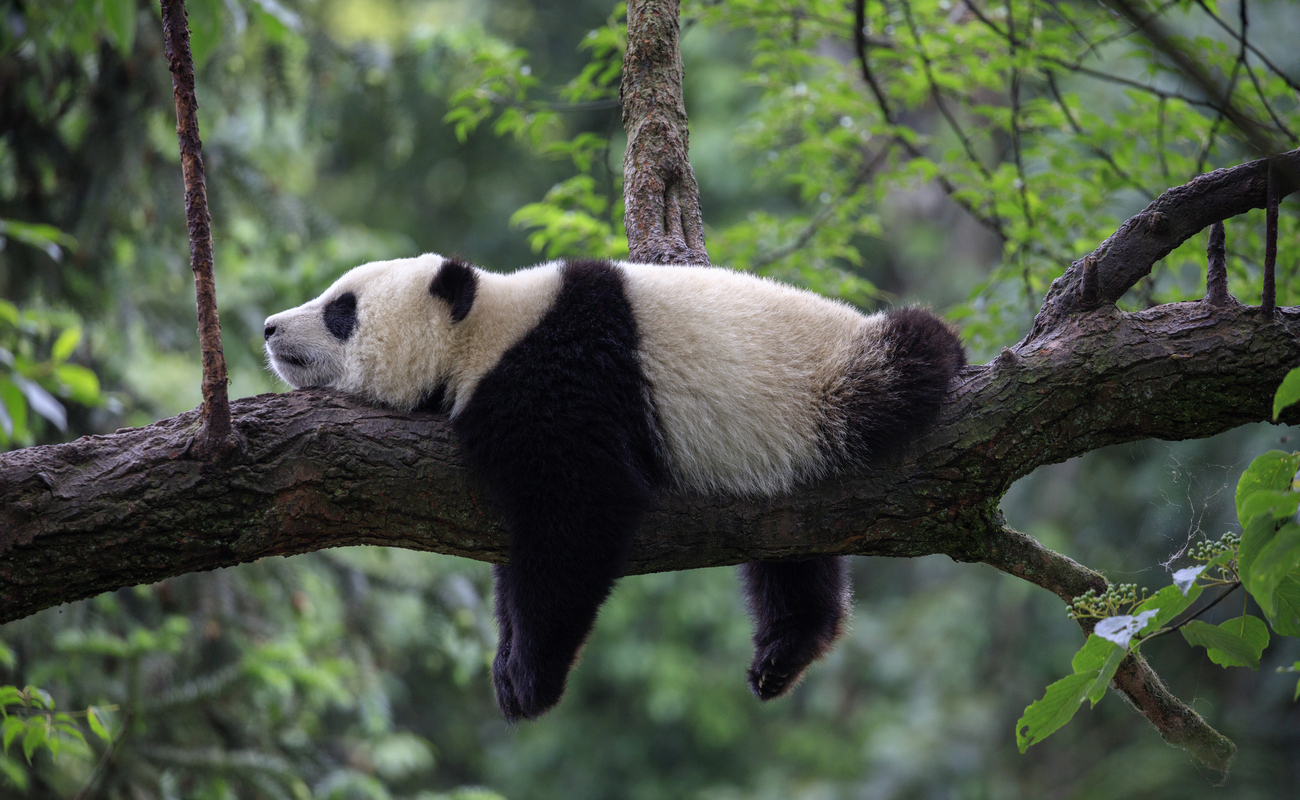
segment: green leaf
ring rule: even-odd
[[[1239,519],[1245,523],[1259,516],[1267,515],[1274,520],[1285,519],[1293,516],[1300,505],[1300,493],[1292,491],[1288,490],[1262,490],[1254,492],[1244,498]]]
[[[1206,646],[1210,659],[1221,666],[1245,666],[1258,670],[1261,653],[1268,646],[1269,634],[1264,621],[1254,616],[1244,615],[1216,626],[1196,620],[1191,621],[1180,630],[1191,646]]]
[[[26,792],[29,784],[29,780],[26,769],[20,762],[0,754],[0,772],[6,780],[21,792]]]
[[[7,753],[9,747],[13,740],[26,731],[27,724],[25,720],[17,716],[7,716],[0,724],[0,736],[2,739],[3,750]]]
[[[1102,699],[1111,680],[1114,676],[1120,664],[1129,652],[1125,649],[1116,645],[1097,675],[1086,691],[1086,697],[1094,707]]]
[[[80,341],[82,336],[82,331],[80,327],[72,327],[63,331],[56,340],[52,348],[51,359],[58,364],[67,360],[73,352]]]
[[[55,377],[66,387],[69,398],[79,403],[90,406],[97,405],[100,401],[100,385],[97,377],[94,372],[87,368],[76,364],[61,364],[55,368]]]
[[[101,712],[99,708],[92,706],[88,710],[87,717],[87,721],[90,728],[93,733],[105,741],[109,741],[111,737],[110,733],[104,722],[100,716]]]
[[[1189,588],[1187,595],[1184,595],[1177,585],[1171,584],[1145,600],[1134,609],[1134,614],[1158,608],[1158,612],[1139,633],[1151,632],[1163,627],[1189,607],[1196,601],[1203,589],[1202,585],[1193,583]]]
[[[1274,450],[1258,456],[1242,474],[1236,490],[1235,501],[1239,520],[1244,524],[1249,520],[1243,514],[1243,505],[1247,497],[1256,492],[1263,490],[1282,491],[1290,488],[1293,477],[1300,466],[1300,453],[1290,453]]]
[[[1289,371],[1275,393],[1273,405],[1273,420],[1276,422],[1282,410],[1300,401],[1300,366]]]
[[[1244,586],[1270,617],[1275,610],[1274,593],[1279,583],[1290,574],[1300,570],[1300,526],[1292,522],[1282,526],[1249,564],[1241,569],[1241,578]]]
[[[1074,673],[1079,674],[1096,672],[1105,665],[1113,652],[1120,648],[1114,643],[1098,636],[1090,635],[1072,660],[1072,669]]]
[[[47,745],[48,737],[48,721],[44,718],[30,720],[23,738],[23,749],[24,755],[30,765],[34,753],[42,746]]]
[[[1273,615],[1268,618],[1275,632],[1282,635],[1300,637],[1300,580],[1292,574],[1282,579],[1274,590],[1273,597],[1276,607]]]
[[[26,706],[26,701],[25,697],[17,687],[10,685],[0,686],[0,708],[11,705],[16,706]]]
[[[1016,725],[1017,744],[1022,754],[1028,747],[1041,741],[1068,722],[1078,710],[1085,695],[1096,677],[1096,673],[1073,674],[1059,680],[1047,687],[1044,697],[1028,706]]]

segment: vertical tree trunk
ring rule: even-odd
[[[647,263],[675,263],[708,264],[697,185],[688,158],[688,124],[682,89],[683,70],[679,42],[679,0],[628,0],[628,41],[620,90],[623,120],[628,139],[624,163],[625,223],[632,261]]]
[[[178,124],[177,129],[185,189],[185,203],[190,242],[191,268],[195,276],[198,328],[203,362],[202,405],[203,428],[197,443],[201,454],[221,448],[231,441],[231,426],[226,373],[215,293],[211,223],[206,196],[206,188],[197,116],[194,74],[184,0],[160,0],[165,42],[165,53],[172,76]]]

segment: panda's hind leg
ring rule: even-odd
[[[742,565],[740,572],[750,614],[753,620],[755,653],[748,675],[749,687],[758,698],[768,700],[782,695],[798,682],[809,665],[827,652],[843,631],[851,596],[846,557],[821,557],[809,560],[786,562],[752,562]]]

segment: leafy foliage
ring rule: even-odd
[[[1095,707],[1123,657],[1149,639],[1178,630],[1189,645],[1205,647],[1210,661],[1222,667],[1243,666],[1258,670],[1262,653],[1270,644],[1269,626],[1281,636],[1300,636],[1300,525],[1294,521],[1300,501],[1300,453],[1272,451],[1257,457],[1239,478],[1235,497],[1238,517],[1245,532],[1240,536],[1228,532],[1216,542],[1201,542],[1189,555],[1203,565],[1176,571],[1173,584],[1148,597],[1133,584],[1109,586],[1101,595],[1091,590],[1073,600],[1069,610],[1072,619],[1096,620],[1094,630],[1073,660],[1073,674],[1049,686],[1045,696],[1029,706],[1017,724],[1016,734],[1021,753],[1068,723],[1086,696]],[[1269,622],[1247,613],[1213,626],[1196,618],[1238,588],[1243,586]],[[1169,624],[1198,600],[1204,588],[1223,587],[1217,598],[1178,624]]]
[[[1007,688],[1039,685],[1076,646],[1077,630],[1019,587],[930,558],[907,564],[857,560],[858,613],[846,642],[788,704],[758,707],[742,688],[748,627],[726,570],[629,579],[610,602],[564,705],[542,725],[509,732],[496,719],[485,669],[494,646],[484,568],[415,554],[346,551],[181,578],[48,612],[0,631],[15,656],[2,677],[16,687],[42,686],[61,709],[120,708],[107,715],[5,706],[25,722],[67,712],[86,741],[55,731],[63,751],[34,744],[28,764],[15,733],[0,779],[31,797],[73,796],[106,753],[111,764],[96,784],[104,796],[493,798],[498,797],[777,797],[1055,794],[1067,780],[1096,796],[1195,796],[1205,788],[1178,756],[1105,703],[1019,760],[1004,729],[1026,700]],[[687,1],[683,40],[693,149],[714,261],[774,275],[869,308],[888,300],[930,301],[960,321],[978,359],[1021,334],[1049,281],[1164,188],[1252,155],[1212,103],[1117,17],[1097,5],[923,1],[864,4],[867,83],[854,41],[854,4],[765,0]],[[190,0],[223,325],[236,396],[272,389],[259,355],[264,316],[313,296],[354,263],[426,250],[461,253],[493,268],[510,268],[536,255],[624,255],[617,99],[624,12],[606,2],[427,3],[403,0]],[[0,252],[1,344],[15,359],[0,366],[0,382],[20,373],[66,410],[64,435],[20,392],[0,393],[15,424],[9,447],[143,423],[197,404],[198,364],[168,77],[161,61],[155,6],[124,0],[59,0],[21,4],[0,27],[0,213],[8,246]],[[1199,452],[1215,465],[1240,458],[1227,444],[1187,444],[1166,450],[1093,453],[1064,486],[1048,471],[1025,482],[1050,490],[1006,501],[1008,517],[1036,508],[1029,530],[1050,543],[1068,537],[1090,564],[1158,557],[1188,526],[1154,519],[1151,508],[1187,489],[1166,476],[1168,460]],[[1291,554],[1284,455],[1246,482],[1255,527],[1197,560],[1201,573],[1105,615],[1149,618],[1129,642],[1155,653],[1175,636],[1145,643],[1232,575],[1207,562],[1233,550],[1238,578],[1269,598],[1270,657],[1281,657],[1300,622],[1300,584],[1272,558]],[[1246,49],[1229,6],[1170,3],[1154,8],[1198,61],[1231,85],[1231,100],[1289,147],[1297,127],[1296,53],[1269,36],[1295,25],[1292,5],[1252,2]],[[1094,635],[1076,655],[1067,683],[1016,732],[1038,743],[1086,698],[1096,705],[1126,648]],[[1233,778],[1244,793],[1286,792],[1280,765],[1296,746],[1283,712],[1259,701],[1233,734],[1271,757],[1266,768]],[[1129,308],[1201,294],[1203,240],[1176,250],[1123,303]],[[1259,215],[1228,222],[1231,289],[1247,303],[1255,297],[1263,244]],[[1296,217],[1290,200],[1281,219],[1279,303],[1295,303]],[[1246,707],[1240,687],[1207,674],[1193,685],[1218,708]],[[102,388],[80,401],[59,367],[88,368]],[[1211,641],[1226,656],[1253,640],[1242,636]]]

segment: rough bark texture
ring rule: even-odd
[[[227,379],[215,293],[212,239],[199,132],[193,68],[184,0],[160,0],[165,41],[165,53],[172,76],[178,124],[177,130],[185,190],[185,204],[190,242],[191,267],[195,278],[198,325],[203,367],[202,385],[204,430],[197,445],[203,452],[214,452],[230,446],[231,423],[227,387]]]
[[[1089,256],[1076,262],[1059,278],[1053,282],[1035,321],[1031,337],[1082,309],[1080,303],[1085,261],[1094,258],[1100,281],[1100,301],[1114,302],[1150,271],[1152,265],[1171,252],[1184,241],[1212,224],[1252,210],[1265,208],[1268,186],[1269,159],[1259,159],[1248,163],[1207,173],[1184,185],[1170,189],[1148,205],[1145,210],[1127,221]],[[1293,176],[1300,174],[1300,148],[1275,157],[1277,164],[1285,167],[1274,172],[1279,197],[1283,198],[1300,188]]]
[[[688,124],[682,92],[682,65],[679,42],[679,0],[630,0],[627,5],[628,37],[620,92],[624,125],[628,139],[624,163],[625,226],[630,244],[630,260],[643,263],[708,264],[697,184],[688,159]]]
[[[1093,583],[1005,550],[1007,539],[997,537],[997,501],[1013,481],[1035,469],[1110,444],[1144,439],[1206,436],[1271,416],[1271,390],[1300,356],[1300,309],[1280,309],[1275,321],[1264,321],[1257,309],[1184,302],[1130,315],[1112,310],[1081,318],[1051,335],[1008,351],[990,365],[967,367],[938,427],[906,458],[888,468],[823,483],[786,497],[758,502],[720,498],[666,497],[638,536],[630,569],[633,574],[803,555],[849,553],[904,556],[944,553],[963,561],[986,561],[1069,598]],[[380,544],[500,561],[505,551],[505,536],[483,495],[468,481],[444,416],[427,414],[402,415],[315,390],[242,399],[232,404],[241,450],[220,463],[194,457],[189,447],[200,421],[193,412],[146,427],[0,455],[0,622],[15,619],[52,605],[181,573],[341,545]]]

